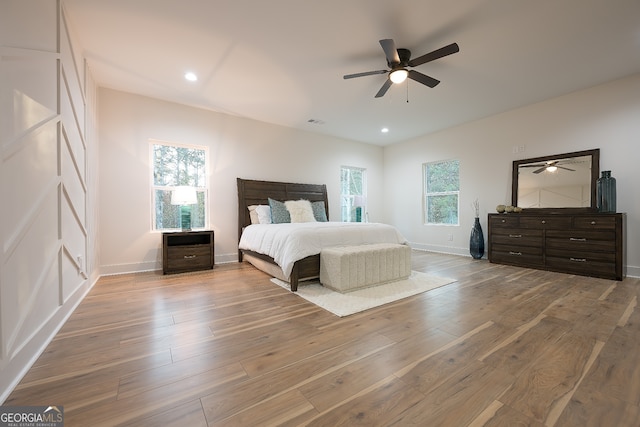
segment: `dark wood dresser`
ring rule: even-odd
[[[582,214],[565,214],[561,213],[543,214],[525,212],[521,213],[488,214],[488,257],[490,262],[574,274],[618,280],[623,280],[625,273],[624,233],[625,225],[625,215],[621,213],[607,214],[594,213]]]
[[[201,270],[212,269],[214,265],[214,231],[188,231],[186,232],[169,232],[163,233],[163,273],[166,274]]]

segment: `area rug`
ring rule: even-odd
[[[300,283],[295,294],[338,316],[343,317],[418,294],[455,282],[453,279],[438,277],[415,271],[413,271],[408,279],[361,289],[346,293],[340,293],[324,287],[318,281],[304,282]],[[273,277],[272,282],[290,291],[289,284]]]

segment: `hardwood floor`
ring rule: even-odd
[[[247,264],[226,264],[206,272],[169,276],[153,273],[102,277],[3,405],[64,405],[66,426],[219,426],[307,425],[318,426],[361,425],[496,426],[640,426],[640,311],[637,306],[640,279],[628,278],[620,282],[490,264],[485,260],[413,251],[413,269],[454,279],[458,282],[394,303],[340,319],[270,282],[268,277]]]

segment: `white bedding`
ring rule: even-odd
[[[407,244],[406,239],[398,232],[396,228],[386,224],[374,223],[313,222],[305,223],[263,224],[255,224],[247,226],[244,230],[239,243],[240,249],[253,251],[270,256],[281,268],[284,274],[289,278],[295,262],[308,256],[319,254],[322,248],[333,246],[341,246],[380,243],[388,243]]]

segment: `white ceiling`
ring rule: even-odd
[[[95,80],[101,86],[195,106],[275,124],[380,145],[390,144],[640,72],[640,0],[547,0],[527,1],[499,0],[63,0],[75,34],[79,39]],[[413,81],[391,88],[383,98],[373,98],[386,79],[386,74],[343,80],[342,75],[387,68],[379,39],[393,38],[398,48],[410,48],[414,58],[453,42],[459,43],[460,52],[415,68],[442,81],[433,89]],[[188,83],[182,76],[189,70],[200,76],[197,83]],[[389,127],[387,135],[380,132],[382,127]]]

